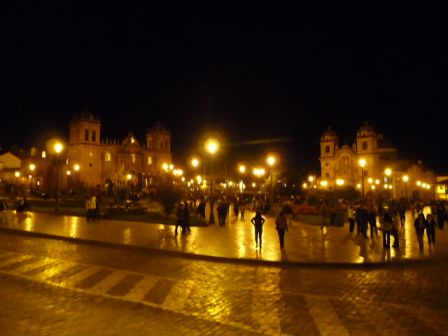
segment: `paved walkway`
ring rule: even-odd
[[[33,212],[26,214],[9,211],[0,223],[0,230],[14,230],[66,239],[73,239],[165,251],[203,257],[229,259],[250,262],[333,264],[356,264],[402,262],[448,257],[448,230],[436,232],[436,246],[428,248],[426,236],[423,254],[419,250],[414,232],[412,218],[408,212],[405,228],[400,234],[400,249],[383,250],[382,245],[382,238],[364,239],[348,232],[348,226],[324,228],[292,221],[285,238],[285,249],[281,252],[273,218],[268,217],[264,226],[262,250],[256,249],[254,239],[254,229],[249,220],[253,217],[253,213],[246,211],[246,220],[237,219],[232,215],[225,226],[191,227],[191,233],[174,235],[174,226],[169,225],[113,220],[98,220],[89,223],[82,217],[37,213]]]

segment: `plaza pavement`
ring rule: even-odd
[[[262,250],[255,248],[254,229],[250,221],[254,213],[246,211],[245,220],[237,219],[232,214],[227,219],[226,226],[212,225],[205,227],[192,227],[190,233],[174,235],[174,226],[160,224],[100,219],[89,223],[82,217],[30,212],[25,214],[8,211],[0,223],[0,230],[33,235],[42,237],[76,241],[142,250],[159,251],[169,254],[196,258],[238,262],[280,265],[298,264],[309,265],[369,265],[417,262],[448,258],[448,230],[436,230],[436,247],[428,247],[426,236],[423,254],[419,250],[413,227],[413,220],[410,213],[406,214],[405,230],[400,232],[400,248],[382,249],[381,231],[378,238],[366,239],[349,232],[347,223],[342,227],[320,227],[290,220],[289,232],[285,235],[285,249],[281,251],[273,218],[268,216],[264,225]]]

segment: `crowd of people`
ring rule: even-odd
[[[424,243],[423,243],[425,231],[427,236],[428,244],[430,246],[435,244],[436,228],[443,230],[444,224],[448,219],[447,215],[448,211],[445,204],[437,203],[428,205],[431,209],[425,216],[424,212],[425,204],[419,202],[413,203],[407,203],[403,202],[399,203],[392,202],[387,204],[373,204],[363,203],[356,206],[348,205],[347,209],[347,213],[349,224],[349,232],[353,234],[356,226],[356,233],[364,238],[368,238],[368,231],[370,234],[370,238],[373,239],[379,237],[378,231],[382,231],[383,247],[388,250],[391,246],[391,236],[393,240],[392,248],[400,248],[400,239],[399,235],[400,231],[405,229],[405,215],[408,210],[414,221],[414,228],[420,250],[423,251]]]

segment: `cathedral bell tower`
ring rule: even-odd
[[[70,137],[69,144],[71,145],[88,144],[92,145],[93,144],[100,145],[100,136],[101,124],[98,117],[94,117],[90,111],[86,107],[80,115],[74,118],[70,123]]]
[[[322,179],[334,178],[334,171],[333,167],[334,163],[333,160],[335,156],[336,152],[338,148],[338,137],[336,133],[329,127],[327,131],[325,131],[321,137],[320,142],[320,149],[321,154],[320,158],[321,164],[321,175]]]

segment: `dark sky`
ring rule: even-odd
[[[133,7],[125,1],[119,5],[80,6],[75,2],[62,1],[51,4],[41,5],[22,2],[1,11],[2,70],[0,74],[2,119],[0,146],[6,148],[14,144],[27,147],[55,133],[67,135],[69,119],[85,105],[101,118],[103,136],[123,139],[130,128],[141,140],[146,130],[159,120],[172,131],[172,143],[175,161],[182,164],[187,154],[193,153],[205,131],[216,130],[230,143],[235,144],[262,139],[289,138],[288,142],[259,145],[232,146],[227,155],[240,157],[247,152],[261,155],[271,149],[279,150],[291,166],[318,169],[319,136],[330,124],[339,134],[342,142],[352,143],[358,127],[367,121],[396,146],[403,157],[418,160],[440,173],[448,171],[447,130],[447,77],[448,73],[447,22],[442,9],[414,7],[405,3],[394,5],[373,4],[342,7],[339,2],[328,7],[318,3],[301,7],[233,7],[229,4],[206,8],[179,7],[173,3],[169,8],[151,7]]]

